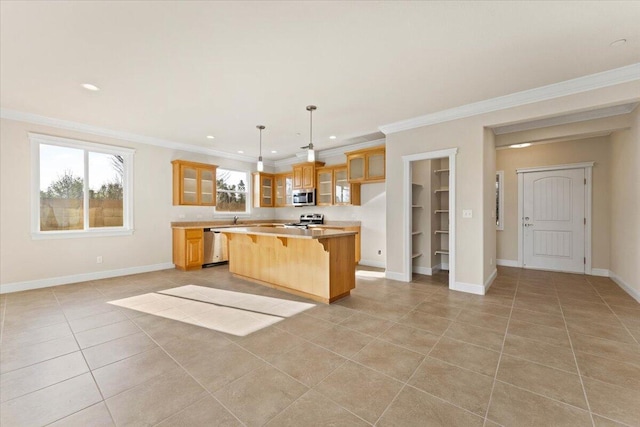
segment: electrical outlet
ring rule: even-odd
[[[382,251],[380,250],[378,250],[378,255],[381,255]]]
[[[101,264],[103,261],[103,257],[101,256],[97,256],[96,261],[97,264]]]
[[[182,219],[186,218],[185,217],[185,215],[183,214],[179,214],[179,218]]]
[[[462,217],[465,218],[472,218],[472,210],[468,209],[470,210],[462,210]]]

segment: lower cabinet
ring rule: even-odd
[[[183,270],[193,270],[202,268],[204,260],[204,246],[203,229],[181,229],[173,228],[173,262],[178,269]]]

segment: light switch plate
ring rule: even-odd
[[[462,217],[465,218],[472,218],[472,210],[462,210]]]

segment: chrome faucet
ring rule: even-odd
[[[236,225],[239,217],[238,216],[234,216],[233,219],[233,224]]]

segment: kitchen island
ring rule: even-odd
[[[324,303],[330,303],[348,295],[355,286],[355,231],[317,229],[275,228],[259,227],[244,227],[222,228],[219,231],[227,235],[229,248],[229,271],[239,277]]]

